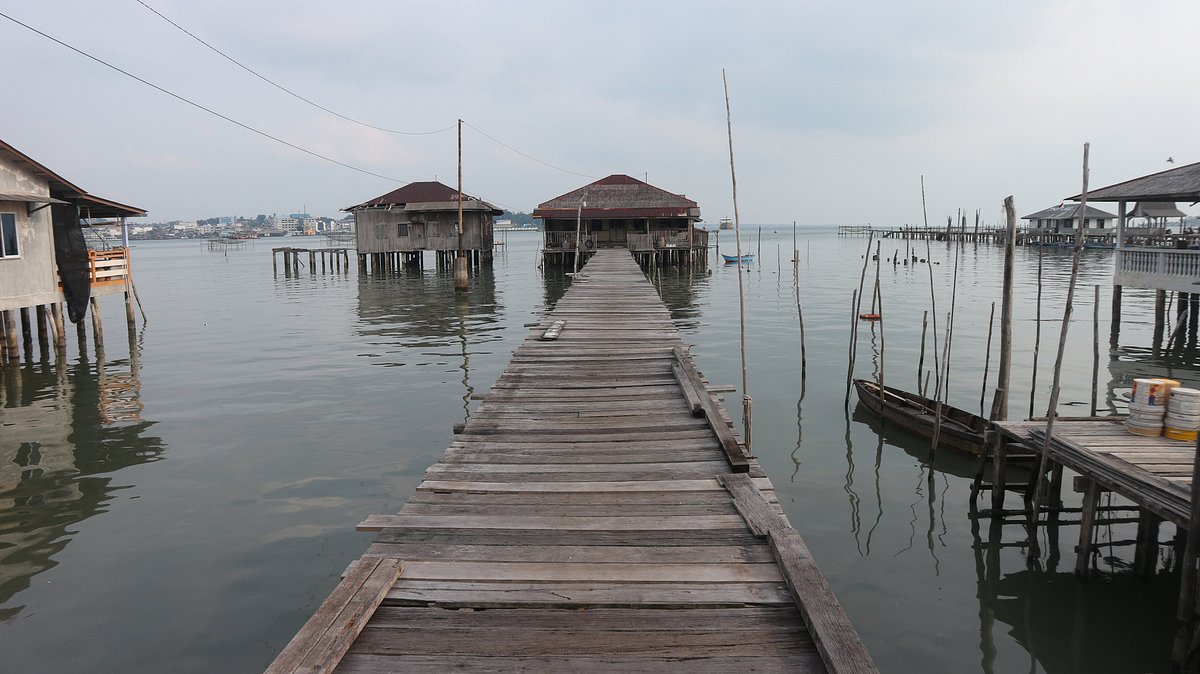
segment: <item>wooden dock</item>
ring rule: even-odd
[[[398,515],[370,516],[359,528],[379,532],[375,542],[267,671],[653,671],[726,672],[731,671],[874,672],[874,664],[800,538],[779,508],[770,482],[735,437],[722,404],[710,392],[683,345],[668,312],[628,251],[600,250],[551,313],[518,348],[506,370]]]

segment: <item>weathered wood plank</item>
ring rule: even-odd
[[[435,515],[399,514],[395,515],[371,515],[356,527],[358,531],[377,531],[390,528],[412,528],[495,529],[514,530],[529,529],[547,531],[559,530],[582,531],[645,531],[735,529],[742,528],[745,524],[739,515],[708,515],[617,517],[585,516],[524,516],[510,515],[488,516],[466,515]]]
[[[774,556],[767,544],[749,545],[714,544],[705,546],[599,545],[470,545],[446,543],[384,543],[376,542],[369,547],[365,556],[390,557],[407,560],[485,561],[490,562],[556,562],[633,563],[654,564],[663,563],[686,564],[758,563],[774,563]]]
[[[733,607],[745,605],[792,605],[793,599],[785,583],[630,583],[564,582],[535,584],[405,580],[400,579],[387,596],[388,605],[430,605],[484,609],[553,607],[564,608],[666,608]]]
[[[685,671],[692,674],[727,674],[731,672],[814,672],[823,671],[819,655],[815,652],[811,654],[790,654],[785,656],[707,657],[666,657],[654,655],[621,656],[495,657],[485,656],[461,656],[454,659],[454,671],[469,673],[502,671],[522,673],[565,672],[664,672]],[[446,671],[446,659],[438,656],[389,656],[351,653],[343,661],[338,674],[392,674],[397,671],[440,674]]]

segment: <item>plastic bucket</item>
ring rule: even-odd
[[[1196,442],[1198,433],[1197,430],[1181,430],[1170,428],[1164,428],[1163,435],[1168,438],[1174,440],[1192,442]]]
[[[1135,419],[1142,419],[1147,421],[1160,420],[1167,410],[1167,406],[1157,405],[1142,405],[1130,403],[1129,408],[1129,417]]]
[[[1172,428],[1178,430],[1196,430],[1200,429],[1200,416],[1177,416],[1169,413],[1164,417],[1163,424],[1164,427]]]
[[[1133,386],[1130,407],[1137,406],[1148,407],[1165,405],[1168,396],[1171,388],[1160,379],[1137,378],[1133,380]]]
[[[1158,436],[1162,434],[1162,429],[1161,425],[1157,426],[1144,426],[1133,424],[1126,421],[1125,426],[1126,430],[1130,433],[1142,436]]]

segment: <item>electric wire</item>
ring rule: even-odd
[[[358,167],[305,148],[246,124],[173,92],[54,37],[1,11],[0,16],[55,43],[169,96],[251,132],[314,157],[358,172],[398,183],[411,182]]]
[[[136,1],[145,8],[204,46],[250,74],[297,99],[325,112],[352,123],[376,130],[399,135],[431,135],[441,133],[455,129],[456,123],[441,129],[429,131],[405,131],[386,128],[362,121],[330,109],[274,81],[242,63],[198,36],[141,0]]]
[[[463,124],[486,138],[519,155],[525,158],[545,166],[565,173],[595,180],[601,177],[577,172],[554,165],[527,154],[503,142],[464,120]]]

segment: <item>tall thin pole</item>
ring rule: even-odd
[[[1015,252],[1016,226],[1016,212],[1012,196],[1007,196],[1004,201],[1007,228],[1004,264],[1000,343],[1000,349],[997,378],[997,386],[990,418],[994,420],[1007,420],[1011,370],[1012,331],[1013,271]]]
[[[733,149],[731,111],[726,73],[723,67],[722,76],[727,114],[727,133],[730,162],[737,262],[738,268],[739,310],[739,337],[740,341],[744,436],[747,449],[751,448],[751,414],[752,402],[748,389],[748,377],[745,326],[743,263],[740,245],[740,221],[737,196],[736,175]]]
[[[1084,143],[1082,189],[1071,273],[1055,364],[1053,369],[1050,399],[1047,412],[1047,423],[1041,451],[1032,503],[1030,505],[1030,555],[1036,554],[1036,529],[1040,514],[1040,507],[1045,486],[1045,474],[1047,469],[1049,448],[1051,442],[1060,390],[1060,378],[1070,320],[1073,310],[1073,304],[1079,267],[1080,254],[1083,248],[1084,234],[1084,224],[1087,201],[1089,172],[1088,168],[1089,150],[1089,143]]]
[[[455,263],[455,289],[464,292],[468,287],[468,270],[467,261],[463,244],[464,227],[463,218],[463,201],[462,178],[463,165],[462,158],[462,120],[458,119],[458,138],[457,142],[458,152],[458,176],[457,213],[458,217],[457,226],[457,251]]]
[[[1039,239],[1037,287],[1035,322],[1035,339],[1033,351],[1033,356],[1029,410],[1028,417],[1032,418],[1034,414],[1037,385],[1037,375],[1040,350],[1043,280],[1043,253],[1044,247]]]

